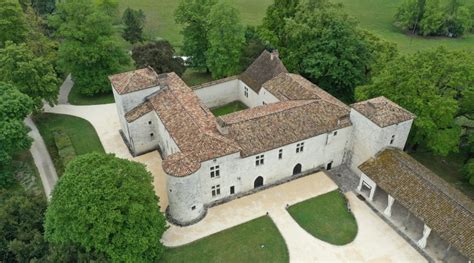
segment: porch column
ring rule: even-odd
[[[374,184],[370,191],[369,200],[372,201],[373,201],[374,196],[376,188],[376,184]]]
[[[429,236],[431,232],[431,228],[430,228],[425,224],[424,223],[423,235],[422,237],[417,243],[418,246],[423,249],[426,247],[427,239]]]
[[[385,210],[384,209],[384,213],[387,217],[391,217],[391,214],[392,206],[394,202],[394,198],[390,195],[388,195],[388,204]]]

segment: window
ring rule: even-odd
[[[259,166],[264,164],[264,155],[260,155],[256,156],[256,166]]]
[[[390,144],[393,144],[395,137],[395,135],[392,135],[390,142]]]
[[[304,142],[300,142],[302,143],[298,143],[296,147],[296,153],[298,153],[303,152],[304,148]]]
[[[266,105],[266,104],[263,100],[262,105]]]
[[[148,124],[151,125],[152,123],[152,121],[148,121]]]
[[[279,149],[278,158],[278,159],[282,159],[283,157],[283,149]]]
[[[232,186],[230,188],[230,194],[234,194],[235,192],[235,188],[236,187]]]
[[[216,186],[212,186],[211,190],[212,196],[213,197],[219,196],[220,194],[220,185],[214,185]]]
[[[244,93],[245,97],[248,97],[248,87],[244,87]]]
[[[334,131],[333,136],[336,136],[337,135],[337,131]]]
[[[214,166],[210,167],[210,177],[213,178],[219,178],[220,176],[220,170],[219,165]]]
[[[154,133],[150,133],[150,136],[153,137],[154,135]]]
[[[190,209],[195,210],[196,208],[196,206],[192,206],[192,208]]]

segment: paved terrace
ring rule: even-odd
[[[294,221],[285,208],[287,204],[291,205],[307,199],[316,196],[335,190],[338,186],[325,174],[320,172],[223,204],[209,209],[206,217],[196,224],[186,227],[171,226],[163,236],[163,243],[168,246],[176,246],[186,244],[209,235],[248,221],[268,213],[282,234],[288,247],[291,262],[338,261],[365,262],[426,262],[426,260],[364,203],[358,199],[352,192],[346,193],[351,209],[355,216],[358,224],[358,234],[353,242],[344,246],[335,246],[314,238],[304,230]],[[160,198],[160,206],[163,211],[168,204],[165,188],[166,182],[165,175],[161,167],[161,159],[157,151],[134,158],[129,153],[118,132],[120,127],[114,103],[105,105],[87,106],[57,105],[53,108],[45,107],[46,112],[72,115],[86,119],[93,125],[97,132],[106,152],[115,153],[117,157],[126,158],[144,163],[153,174],[155,191]]]

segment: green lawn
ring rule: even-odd
[[[223,262],[227,263],[236,262],[288,262],[289,258],[288,251],[284,240],[276,227],[272,221],[267,215],[212,235],[184,246],[167,249],[161,262]]]
[[[110,93],[91,96],[87,96],[83,95],[80,93],[78,88],[74,87],[73,87],[70,92],[68,96],[68,102],[73,105],[89,105],[102,104],[115,103],[114,98],[112,92],[112,90]]]
[[[347,210],[346,198],[337,190],[310,199],[289,207],[288,211],[299,225],[313,236],[328,243],[336,245],[344,245],[353,241],[357,233],[357,223],[352,213]]]
[[[434,155],[430,152],[420,147],[415,153],[408,153],[415,159],[431,170],[446,181],[461,191],[472,199],[474,199],[474,186],[469,184],[462,174],[463,162],[465,158],[464,153],[455,153],[451,154],[446,157],[438,156]]]
[[[361,26],[373,32],[384,39],[397,43],[401,51],[405,53],[437,46],[444,45],[451,49],[467,48],[474,49],[474,34],[466,35],[463,39],[455,39],[439,38],[425,39],[418,37],[407,36],[392,25],[394,15],[398,6],[403,0],[333,0],[336,2],[340,2],[344,4],[346,12],[360,21]],[[152,38],[164,38],[170,41],[179,51],[182,41],[182,37],[180,33],[181,27],[174,22],[174,12],[180,0],[119,0],[121,12],[127,7],[144,9],[147,18],[145,31],[148,36]],[[274,0],[262,0],[258,1],[252,0],[223,0],[238,9],[244,24],[252,25],[256,25],[260,24],[267,7]]]
[[[64,168],[59,157],[57,149],[55,145],[53,134],[54,129],[62,128],[71,140],[77,156],[79,155],[95,151],[96,152],[104,153],[105,152],[97,134],[92,125],[87,121],[81,118],[67,115],[44,113],[35,116],[34,121],[40,132],[44,140],[55,166],[59,176],[63,174]]]
[[[191,87],[192,86],[200,85],[201,84],[212,81],[213,80],[210,74],[206,72],[191,68],[187,68],[183,75],[181,77],[186,84]]]
[[[239,111],[244,110],[248,108],[246,105],[239,101],[235,101],[228,104],[215,108],[211,109],[211,111],[216,117],[219,116],[228,114]]]

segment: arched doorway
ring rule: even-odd
[[[254,184],[254,188],[257,188],[263,186],[263,177],[261,176],[259,176],[255,179]]]
[[[299,163],[296,165],[295,166],[293,170],[293,175],[295,175],[301,173],[302,169],[302,165]]]

